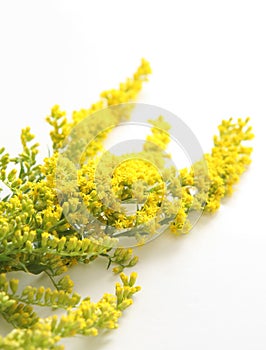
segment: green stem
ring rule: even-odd
[[[56,283],[53,278],[48,272],[47,270],[43,271],[46,273],[49,278],[56,289],[59,290],[59,289]]]

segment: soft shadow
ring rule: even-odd
[[[66,349],[70,348],[82,350],[88,350],[86,349],[95,350],[101,350],[105,347],[111,343],[110,334],[109,332],[104,332],[99,334],[99,335],[95,337],[91,336],[90,337],[82,336],[76,336],[72,338],[68,338],[64,339],[59,343],[65,345]]]

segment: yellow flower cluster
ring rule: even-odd
[[[134,159],[127,160],[125,156],[118,157],[112,162],[113,155],[108,154],[104,166],[101,162],[100,174],[97,174],[97,163],[92,161],[87,165],[83,166],[79,173],[79,188],[82,194],[82,198],[87,207],[92,213],[95,218],[96,216],[101,224],[114,226],[117,229],[123,229],[133,227],[141,223],[147,222],[152,219],[159,209],[158,204],[161,202],[164,195],[164,183],[158,171],[151,162],[146,161],[142,159],[140,154],[136,154]],[[132,214],[126,212],[126,206],[135,203],[139,204],[140,207]],[[112,165],[116,163],[120,164],[116,167]],[[99,181],[97,185],[97,177]],[[113,167],[116,170],[112,171]]]
[[[5,274],[0,274],[0,311],[3,316],[17,328],[4,338],[0,336],[0,348],[4,350],[30,350],[41,349],[45,350],[50,349],[63,349],[63,346],[57,345],[61,338],[73,336],[77,334],[96,336],[101,329],[113,329],[118,327],[118,320],[121,316],[123,311],[133,303],[132,296],[140,290],[140,287],[134,286],[136,281],[137,276],[134,272],[128,278],[123,272],[120,276],[122,283],[116,283],[116,294],[104,294],[102,298],[96,303],[91,302],[90,298],[83,299],[75,292],[72,296],[69,293],[62,290],[52,292],[49,288],[40,287],[37,289],[30,286],[26,287],[21,294],[17,294],[18,284],[18,280],[12,280],[8,283]],[[60,318],[53,316],[44,319],[38,318],[29,304],[44,306],[51,306],[54,308],[63,308],[67,309],[67,313]]]
[[[64,111],[61,111],[58,105],[54,106],[51,111],[51,115],[47,117],[47,122],[54,128],[51,132],[51,138],[53,142],[53,149],[58,150],[69,133],[77,124],[92,114],[103,109],[104,108],[121,103],[125,103],[135,99],[142,87],[143,82],[148,81],[148,76],[151,72],[150,64],[144,59],[142,59],[141,64],[134,74],[132,78],[128,78],[124,83],[121,83],[119,89],[113,89],[102,92],[100,100],[92,105],[89,109],[82,109],[78,111],[74,111],[72,115],[72,121],[68,122]],[[97,144],[94,143],[90,148],[95,148],[95,151],[102,149],[102,142],[106,135],[103,135],[97,139]],[[95,126],[91,125],[93,129]]]
[[[235,124],[232,119],[222,121],[221,125],[219,127],[219,131],[220,135],[214,137],[214,145],[211,154],[206,154],[205,158],[207,162],[211,184],[206,205],[206,211],[213,212],[219,208],[221,200],[224,196],[232,194],[233,190],[233,185],[238,182],[240,175],[245,171],[247,166],[250,164],[251,160],[250,156],[253,148],[245,146],[245,142],[253,138],[252,128],[248,126],[249,118],[243,120],[239,118]]]

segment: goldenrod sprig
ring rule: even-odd
[[[52,316],[44,319],[40,319],[32,325],[30,329],[21,328],[14,330],[4,338],[0,336],[0,343],[1,349],[10,350],[18,350],[22,349],[26,350],[35,349],[64,349],[58,343],[61,338],[73,336],[77,334],[88,336],[95,336],[103,329],[113,329],[118,327],[118,320],[121,316],[123,311],[133,303],[133,295],[139,291],[140,287],[134,287],[137,277],[136,273],[132,273],[129,278],[125,275],[121,273],[121,278],[122,284],[116,283],[116,290],[115,294],[106,294],[96,303],[91,302],[90,298],[83,299],[78,306],[68,309],[67,313],[60,318],[56,316]],[[12,307],[13,301],[6,295],[0,294],[0,311]]]
[[[112,264],[116,265],[113,269],[113,273],[117,274],[121,272],[126,268],[128,268],[132,267],[136,265],[138,261],[138,257],[133,255],[133,250],[129,248],[128,249],[124,248],[118,248],[116,249],[110,253],[105,253],[101,254],[101,256],[107,258],[108,260],[107,270]]]

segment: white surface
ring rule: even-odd
[[[197,135],[206,152],[210,149],[217,124],[224,118],[251,116],[255,132],[253,164],[243,177],[233,197],[223,203],[221,210],[214,217],[204,217],[188,236],[177,238],[165,235],[139,250],[140,262],[136,267],[143,290],[136,296],[134,305],[124,314],[118,330],[97,338],[65,339],[66,349],[112,350],[117,349],[172,349],[193,350],[226,349],[261,350],[266,348],[266,263],[265,206],[264,202],[265,188],[264,172],[265,152],[266,83],[265,12],[263,1],[131,1],[2,1],[0,3],[0,109],[1,117],[0,140],[12,153],[18,150],[20,128],[30,124],[42,144],[42,155],[46,154],[49,127],[43,121],[52,104],[58,103],[70,113],[74,109],[88,106],[96,100],[101,90],[114,87],[135,69],[141,57],[149,59],[153,69],[153,75],[141,94],[139,101],[154,104],[172,111],[184,120]],[[91,294],[95,300],[106,291],[112,292],[116,278],[104,270],[104,263],[99,261],[89,266],[76,267],[70,272],[77,285],[77,290],[84,295]],[[5,333],[9,328],[0,320],[1,333]]]

